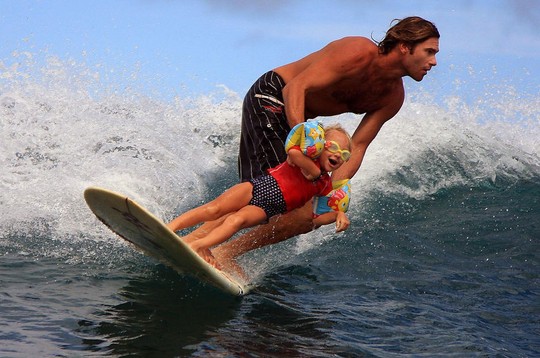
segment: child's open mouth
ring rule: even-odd
[[[334,166],[338,164],[337,160],[330,158],[329,159],[329,163],[333,166]]]

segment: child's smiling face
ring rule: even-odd
[[[327,172],[331,172],[337,169],[345,162],[342,157],[342,154],[338,151],[333,153],[327,149],[324,149],[319,159],[322,170]],[[349,140],[347,136],[343,133],[337,130],[331,130],[326,132],[325,136],[327,142],[333,141],[338,144],[341,150],[346,150],[350,152]]]

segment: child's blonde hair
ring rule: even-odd
[[[335,131],[340,132],[344,134],[347,137],[349,150],[350,151],[352,150],[353,144],[352,139],[348,132],[339,124],[335,123],[337,124],[327,125],[329,126],[323,126],[325,132],[325,136],[328,132]]]

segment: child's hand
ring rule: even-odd
[[[292,159],[291,156],[288,155],[287,158],[287,160],[286,160],[289,165],[293,167],[296,167],[296,165]]]
[[[342,212],[337,212],[336,225],[336,232],[341,232],[346,230],[350,226],[350,222],[346,214]]]

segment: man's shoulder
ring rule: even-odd
[[[358,36],[351,36],[342,38],[331,43],[327,46],[324,53],[327,57],[331,57],[336,61],[342,61],[346,64],[350,64],[350,68],[353,72],[364,71],[366,66],[377,57],[378,49],[377,51],[377,46],[374,42],[367,38]]]
[[[334,41],[329,44],[330,45],[337,46],[342,47],[340,46],[345,46],[349,47],[350,46],[359,47],[364,49],[368,49],[368,48],[372,49],[377,47],[375,43],[370,39],[365,37],[359,36],[347,36]]]

